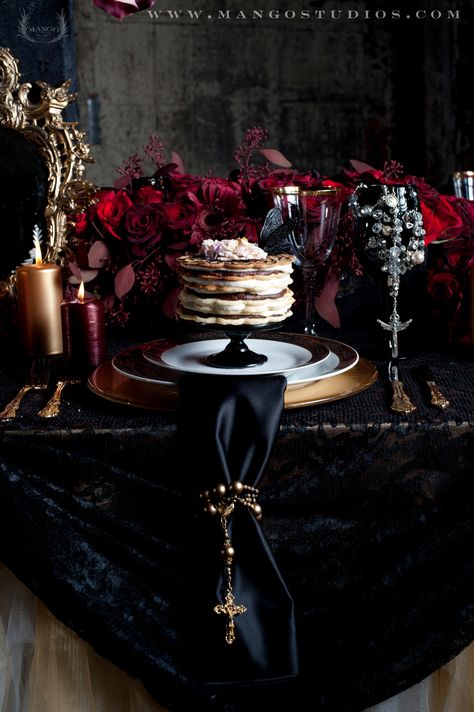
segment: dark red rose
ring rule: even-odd
[[[188,231],[192,229],[196,221],[198,210],[196,204],[190,201],[181,200],[164,204],[163,210],[167,220],[168,226],[171,230],[179,230]]]
[[[125,222],[125,229],[127,233],[127,240],[130,246],[130,250],[135,256],[140,257],[147,255],[150,249],[161,241],[162,231],[165,222],[163,212],[155,205],[145,205],[137,208],[132,208],[128,211]]]
[[[344,174],[349,183],[355,186],[358,182],[373,183],[390,183],[391,181],[386,179],[383,171],[375,168],[368,167],[360,171],[356,170],[350,170],[344,169]],[[402,182],[398,178],[395,182]],[[360,164],[361,168],[365,164]]]
[[[211,179],[206,179],[202,182],[201,191],[204,204],[212,208],[216,208],[224,213],[228,217],[233,218],[240,214],[244,209],[244,204],[242,200],[240,185],[235,182],[220,178],[213,178]]]
[[[266,190],[271,191],[273,188],[282,187],[294,184],[294,177],[297,171],[291,170],[287,170],[285,171],[275,171],[271,173],[267,176],[259,181],[258,180],[258,184],[262,190]]]
[[[116,238],[121,240],[122,238],[118,233],[127,212],[133,205],[132,201],[125,192],[121,191],[116,192],[112,191],[106,191],[100,196],[99,201],[96,207],[96,215],[102,226],[111,234]]]
[[[94,4],[100,9],[109,14],[119,19],[123,19],[124,17],[149,8],[153,6],[155,0],[93,0]]]
[[[73,216],[72,220],[74,224],[75,233],[80,237],[84,235],[88,231],[89,227],[89,216],[87,211],[83,211],[85,212]]]
[[[309,172],[307,173],[296,173],[293,177],[293,184],[299,187],[304,190],[310,190],[318,188],[322,185],[321,177],[315,173]]]
[[[440,272],[438,273],[430,273],[428,276],[428,294],[439,304],[446,304],[450,302],[457,302],[462,300],[462,288],[460,283],[456,276],[450,272]]]
[[[135,199],[135,203],[144,205],[159,204],[163,203],[164,197],[162,191],[151,186],[143,186],[137,191]]]
[[[189,193],[197,194],[200,188],[202,181],[200,177],[190,174],[174,173],[170,173],[168,177],[170,188],[170,192],[177,198],[181,197]]]
[[[464,224],[462,219],[455,207],[455,199],[450,196],[439,195],[438,199],[433,207],[429,207],[427,203],[421,201],[421,210],[423,217],[423,222],[426,233],[424,239],[426,245],[436,240],[444,240],[453,239],[461,235],[464,229]]]

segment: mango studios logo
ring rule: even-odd
[[[56,21],[52,22],[42,19],[38,20],[23,8],[18,25],[18,35],[27,41],[34,43],[45,44],[50,44],[62,41],[69,34],[69,25],[68,20],[64,11],[56,14]]]

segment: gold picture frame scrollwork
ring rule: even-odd
[[[45,227],[43,261],[61,264],[64,250],[67,246],[68,215],[80,212],[93,202],[97,187],[84,178],[85,163],[93,163],[89,146],[84,139],[86,133],[79,130],[76,122],[68,122],[63,119],[62,113],[70,103],[76,99],[77,93],[70,92],[71,79],[55,88],[40,80],[30,83],[20,83],[19,61],[11,54],[10,49],[0,47],[0,126],[16,131],[35,146],[46,167],[48,184],[44,221]],[[12,274],[0,282],[0,300],[15,301],[16,265],[12,265]],[[31,98],[33,87],[36,91],[35,98]]]

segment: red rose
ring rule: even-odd
[[[193,202],[181,200],[164,204],[163,209],[165,215],[168,223],[168,227],[172,230],[178,230],[189,231],[194,225],[196,221],[198,211],[197,207]]]
[[[170,188],[170,192],[177,198],[181,197],[189,193],[196,194],[200,188],[202,180],[197,176],[189,174],[170,173],[168,177]]]
[[[138,190],[136,194],[136,198],[135,202],[144,205],[159,204],[163,203],[164,197],[162,191],[151,186],[143,186]]]
[[[135,256],[140,257],[147,255],[150,248],[160,242],[164,220],[163,212],[154,205],[146,205],[136,208],[132,208],[128,211],[125,222],[125,228],[127,232],[127,238],[131,251]]]
[[[118,233],[119,226],[120,227],[127,212],[133,205],[132,201],[124,191],[106,191],[100,197],[97,206],[96,214],[102,225],[111,234],[118,239],[123,239]]]
[[[85,212],[75,215],[72,219],[74,226],[75,232],[79,237],[84,235],[88,231],[89,225],[89,216],[86,210]]]
[[[217,178],[203,180],[201,188],[204,203],[211,208],[216,208],[224,213],[229,217],[235,217],[244,210],[244,205],[239,184],[225,179]]]
[[[273,188],[282,187],[294,184],[294,177],[296,172],[293,170],[286,171],[274,171],[264,178],[258,181],[258,185],[264,190],[269,190],[270,192]]]
[[[321,178],[318,174],[309,172],[310,173],[296,173],[293,177],[293,184],[297,186],[304,190],[310,190],[315,189],[321,186]]]
[[[421,201],[421,210],[423,217],[424,228],[426,232],[424,239],[426,245],[436,240],[444,240],[456,238],[461,235],[464,229],[464,224],[462,218],[456,210],[454,206],[456,199],[449,196],[439,195],[435,204],[430,208],[426,202]]]

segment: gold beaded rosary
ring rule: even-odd
[[[245,485],[238,481],[234,481],[229,485],[219,484],[210,491],[203,492],[200,496],[204,503],[204,511],[213,516],[219,515],[223,534],[223,548],[221,553],[224,558],[225,572],[225,584],[224,603],[217,604],[212,610],[217,614],[223,614],[227,616],[225,641],[230,645],[235,641],[235,632],[234,617],[244,613],[248,610],[244,605],[235,603],[232,587],[232,566],[235,554],[235,550],[232,544],[228,530],[228,520],[235,508],[236,504],[240,504],[252,511],[258,521],[262,516],[262,510],[257,501],[258,493],[257,489],[248,485]]]

